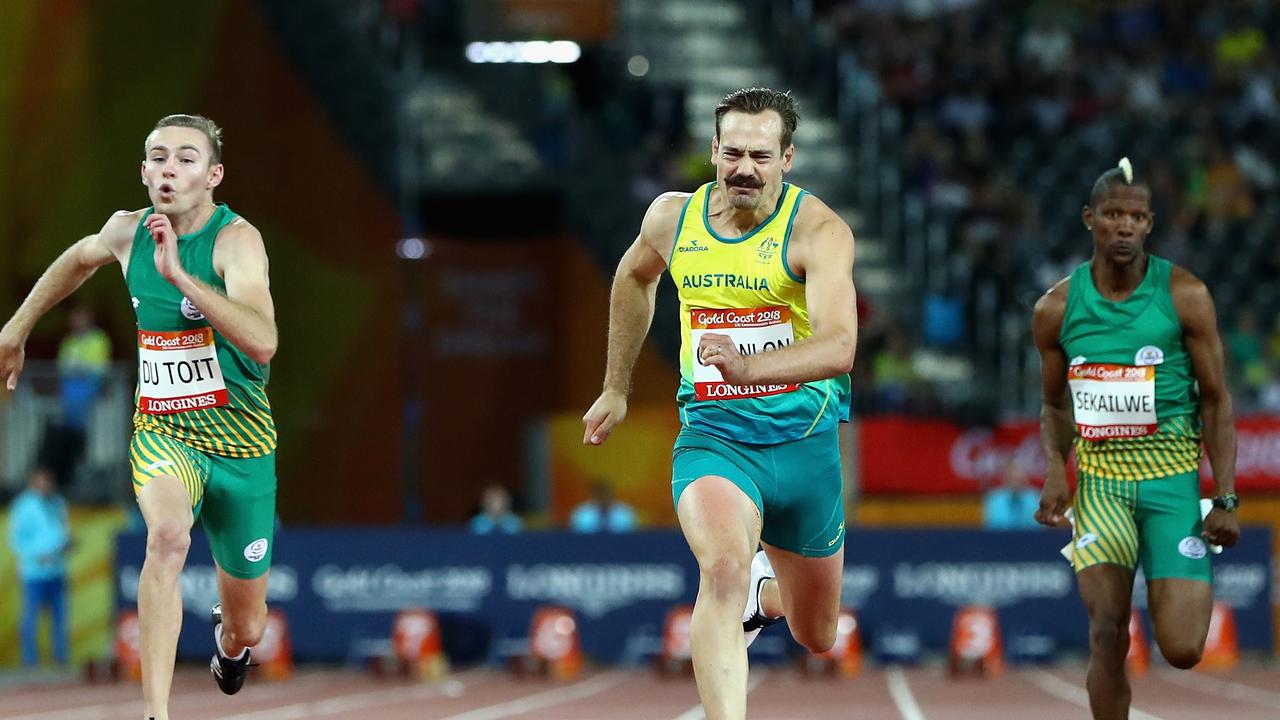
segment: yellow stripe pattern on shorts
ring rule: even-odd
[[[1161,420],[1155,434],[1148,437],[1127,439],[1114,439],[1095,442],[1076,437],[1077,465],[1081,473],[1118,480],[1135,481],[1164,478],[1198,470],[1202,456],[1200,432],[1196,416],[1180,415]]]
[[[1098,564],[1109,563],[1136,569],[1138,562],[1139,540],[1135,516],[1137,509],[1137,484],[1133,481],[1100,478],[1080,473],[1073,509],[1075,528],[1073,536],[1074,545],[1072,561],[1076,572]]]
[[[170,475],[178,478],[186,488],[191,499],[191,507],[196,507],[203,498],[205,486],[210,471],[209,462],[201,453],[169,436],[149,431],[136,431],[131,442],[130,455],[134,493],[138,494],[149,481],[159,476]]]

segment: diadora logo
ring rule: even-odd
[[[1070,360],[1069,364],[1073,367],[1078,366],[1085,364],[1086,360],[1085,356],[1078,356]]]
[[[1082,535],[1076,542],[1075,547],[1078,549],[1082,549],[1098,541],[1098,537],[1095,533],[1089,532]]]
[[[136,309],[139,307],[140,303],[139,299],[135,296],[131,298],[131,303],[133,308]]]
[[[677,248],[677,251],[682,253],[691,252],[703,252],[708,251],[711,249],[704,245],[700,244],[697,238],[691,238],[689,241],[687,246],[681,246]]]
[[[845,524],[842,520],[836,532],[835,537],[828,542],[828,547],[832,547],[842,539],[844,535],[845,528]]]
[[[781,244],[772,237],[766,237],[757,247],[758,262],[768,262],[777,252]]]
[[[1134,364],[1137,366],[1149,366],[1162,364],[1164,361],[1164,354],[1161,348],[1149,345],[1142,348],[1136,353]]]
[[[183,297],[180,306],[181,313],[186,319],[194,321],[203,320],[205,316],[187,297]]]

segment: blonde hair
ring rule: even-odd
[[[222,139],[222,130],[210,119],[200,115],[178,114],[171,114],[160,119],[156,124],[153,131],[166,127],[186,127],[199,130],[207,137],[211,150],[210,165],[220,163],[223,148]]]

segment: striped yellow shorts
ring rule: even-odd
[[[138,495],[148,483],[157,477],[170,475],[179,479],[187,489],[194,515],[204,527],[214,558],[222,569],[234,577],[250,579],[261,576],[270,566],[275,520],[276,475],[274,453],[254,458],[232,458],[202,452],[174,438],[147,430],[135,430],[131,444],[130,454],[134,492]]]
[[[1199,507],[1199,474],[1193,471],[1160,478],[1137,480],[1111,480],[1080,473],[1073,509],[1075,519],[1073,563],[1076,572],[1103,563],[1117,564],[1133,570],[1141,565],[1147,579],[1182,578],[1212,582],[1212,572],[1207,545],[1201,537],[1203,527]]]

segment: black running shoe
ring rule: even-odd
[[[211,672],[219,688],[224,694],[233,695],[237,693],[243,685],[250,663],[250,651],[247,647],[240,659],[231,659],[224,657],[218,648],[220,640],[220,628],[222,619],[221,604],[214,605],[211,611],[211,620],[214,626],[215,651],[210,664]]]

